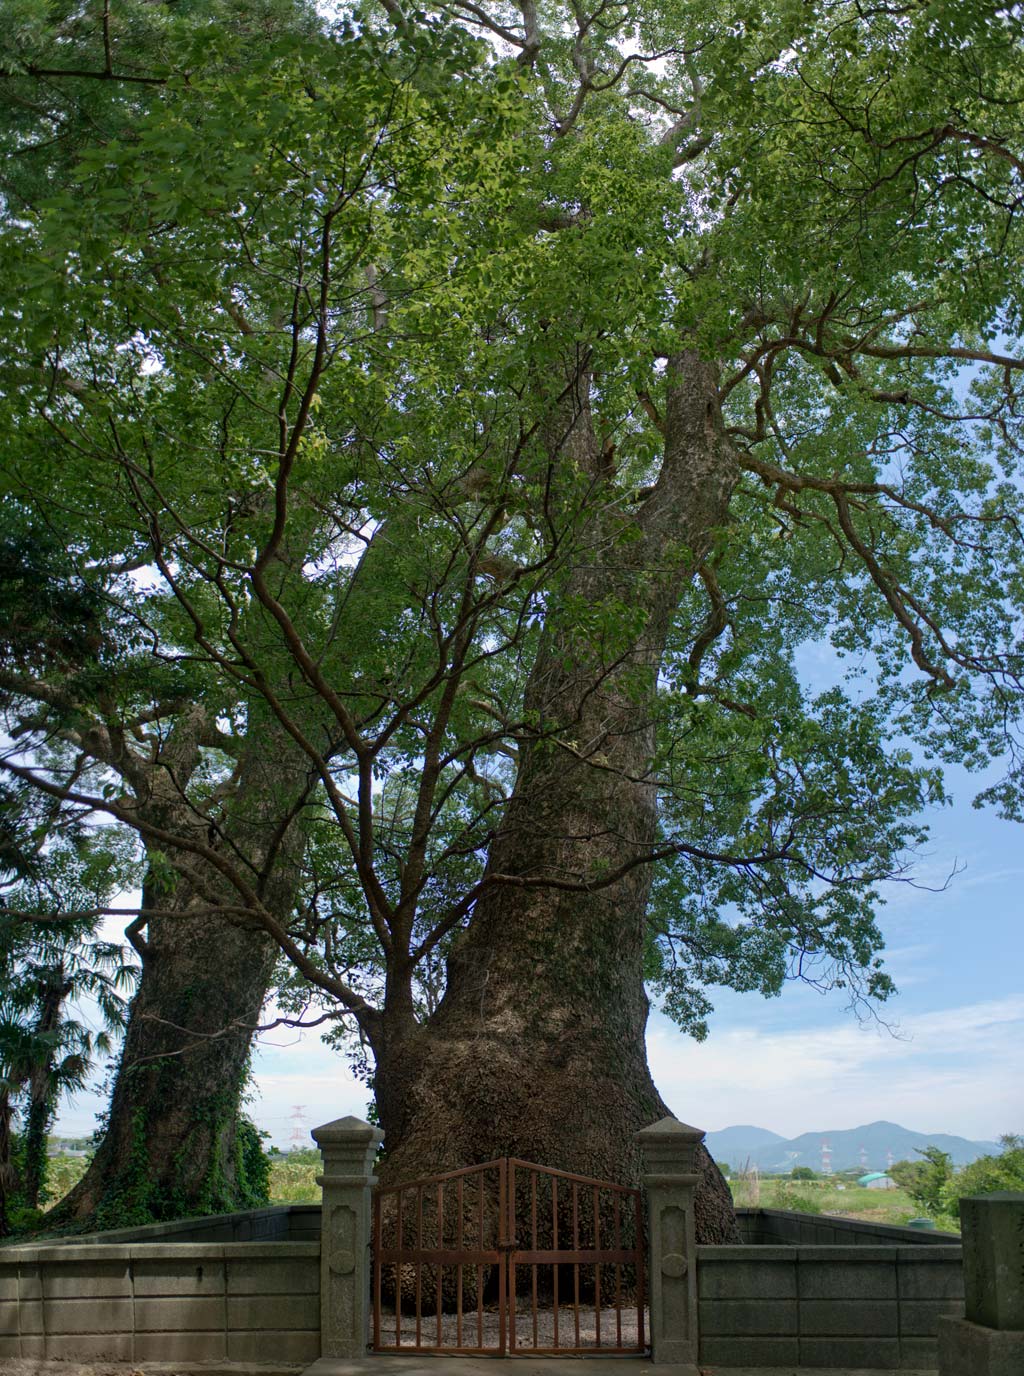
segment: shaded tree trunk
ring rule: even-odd
[[[713,368],[690,353],[674,361],[662,475],[637,517],[601,517],[595,531],[595,555],[572,572],[562,605],[621,607],[643,613],[637,630],[596,636],[552,610],[528,686],[526,708],[538,725],[536,737],[522,748],[515,790],[487,866],[494,880],[449,959],[447,991],[436,1015],[420,1027],[396,977],[378,1036],[376,1090],[387,1155],[381,1176],[387,1184],[511,1153],[553,1167],[635,1186],[642,1172],[635,1132],[669,1113],[650,1075],[644,1042],[648,1005],[641,976],[651,866],[640,862],[614,884],[589,890],[556,886],[592,879],[649,853],[655,841],[657,796],[651,777],[657,675],[669,623],[683,587],[709,550],[712,531],[725,520],[734,473],[722,434]],[[705,1151],[696,1207],[699,1240],[721,1242],[739,1240],[728,1186]],[[585,404],[569,426],[571,457],[597,475],[600,463]]]
[[[273,972],[276,950],[266,933],[226,920],[188,912],[187,899],[180,915],[151,920],[142,977],[133,1005],[110,1105],[105,1135],[84,1177],[60,1207],[60,1217],[87,1221],[102,1228],[250,1207],[259,1202],[239,1168],[238,1113],[253,1033]]]
[[[261,1182],[248,1178],[239,1126],[239,1105],[247,1074],[253,1033],[272,978],[278,947],[264,930],[242,918],[223,918],[210,910],[211,896],[238,902],[221,877],[198,866],[194,877],[180,877],[170,895],[160,892],[160,873],[151,870],[142,905],[170,911],[148,921],[140,984],[133,1001],[104,1136],[86,1174],[58,1208],[57,1218],[108,1227],[252,1207],[261,1202]],[[231,852],[259,890],[264,905],[286,920],[295,899],[303,837],[301,806],[308,784],[304,759],[265,722],[252,727],[238,786],[218,830],[217,846]],[[191,812],[188,823],[200,826],[205,840],[210,829],[206,818]]]
[[[25,1118],[24,1175],[24,1198],[27,1206],[34,1209],[39,1207],[40,1195],[47,1178],[47,1137],[56,1114],[56,1106],[52,1092],[31,1098]]]

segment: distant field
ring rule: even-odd
[[[278,1160],[271,1158],[270,1191],[271,1203],[279,1204],[320,1203],[322,1192],[314,1177],[323,1169],[320,1162]]]
[[[921,1215],[921,1210],[905,1192],[899,1189],[883,1192],[850,1185],[840,1191],[832,1181],[793,1181],[785,1177],[762,1177],[756,1183],[737,1178],[729,1181],[736,1207],[763,1207],[832,1214],[878,1223],[902,1224]],[[273,1204],[320,1203],[321,1191],[315,1180],[321,1168],[310,1152],[293,1161],[283,1157],[271,1158],[270,1195]],[[50,1160],[50,1179],[55,1202],[73,1186],[85,1170],[86,1158],[59,1156]]]
[[[830,1180],[794,1181],[787,1177],[763,1176],[755,1182],[740,1178],[728,1181],[737,1207],[757,1207],[786,1209],[804,1212],[830,1214],[870,1222],[899,1225],[921,1216],[923,1210],[901,1189],[882,1191],[869,1189],[845,1182],[845,1189],[839,1189],[836,1182]]]
[[[321,1170],[319,1159],[290,1161],[271,1157],[270,1189],[271,1202],[275,1204],[320,1203],[321,1191],[314,1178]],[[51,1206],[66,1194],[80,1178],[86,1169],[87,1161],[83,1156],[56,1156],[49,1159],[49,1188],[51,1192]],[[302,1153],[302,1157],[311,1157],[314,1153]]]

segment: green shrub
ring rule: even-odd
[[[820,1201],[809,1195],[800,1192],[790,1180],[782,1179],[775,1190],[773,1202],[770,1207],[809,1214],[820,1214],[822,1210],[822,1205]]]
[[[236,1128],[236,1175],[242,1208],[261,1207],[270,1201],[269,1191],[271,1168],[270,1159],[263,1149],[263,1137],[269,1135],[262,1132],[247,1117],[239,1116]]]
[[[931,1146],[920,1151],[921,1161],[900,1161],[890,1168],[889,1174],[910,1196],[927,1215],[935,1219],[941,1229],[951,1231],[959,1231],[959,1199],[964,1196],[989,1194],[999,1191],[1024,1191],[1024,1136],[1008,1134],[1001,1137],[1002,1153],[982,1157],[959,1170],[954,1170],[949,1154]]]
[[[920,1207],[933,1217],[946,1212],[945,1197],[955,1177],[950,1154],[930,1146],[919,1150],[922,1161],[898,1161],[887,1172],[911,1197]]]
[[[999,1191],[1024,1192],[1024,1135],[1004,1135],[1000,1139],[1003,1150],[998,1156],[985,1156],[964,1167],[953,1177],[952,1188],[947,1191],[943,1202],[952,1203],[955,1212],[955,1201],[963,1196],[988,1194]]]

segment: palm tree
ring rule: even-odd
[[[62,917],[62,912],[101,907],[131,876],[131,858],[103,829],[87,834],[77,831],[58,837],[34,856],[32,866],[9,866],[10,880],[0,895],[0,1237],[11,1229],[10,1204],[15,1195],[28,1208],[36,1209],[45,1191],[46,1139],[62,1096],[83,1088],[97,1057],[109,1055],[127,1017],[128,1001],[137,979],[138,967],[127,959],[127,947],[101,937],[98,920]],[[12,1122],[17,1113],[23,1127],[16,1166]],[[99,1030],[89,1025],[82,1008],[95,1007]]]
[[[97,939],[95,929],[79,922],[43,932],[42,939],[2,953],[5,989],[0,997],[0,1236],[5,1230],[6,1203],[16,1191],[25,1207],[37,1208],[46,1183],[46,1137],[62,1097],[82,1088],[97,1057],[111,1054],[115,1034],[123,1027],[138,969],[126,961],[122,946]],[[87,998],[95,1002],[104,1026],[97,1032],[67,1011]],[[14,1167],[11,1121],[16,1111],[23,1120],[20,1181]]]

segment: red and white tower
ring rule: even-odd
[[[832,1150],[831,1145],[827,1140],[823,1140],[821,1146],[821,1171],[823,1175],[828,1176],[832,1175],[832,1167],[831,1158]]]
[[[307,1143],[307,1133],[305,1129],[306,1113],[306,1107],[302,1105],[294,1106],[290,1117],[293,1121],[293,1127],[289,1141],[297,1147],[304,1147]]]

